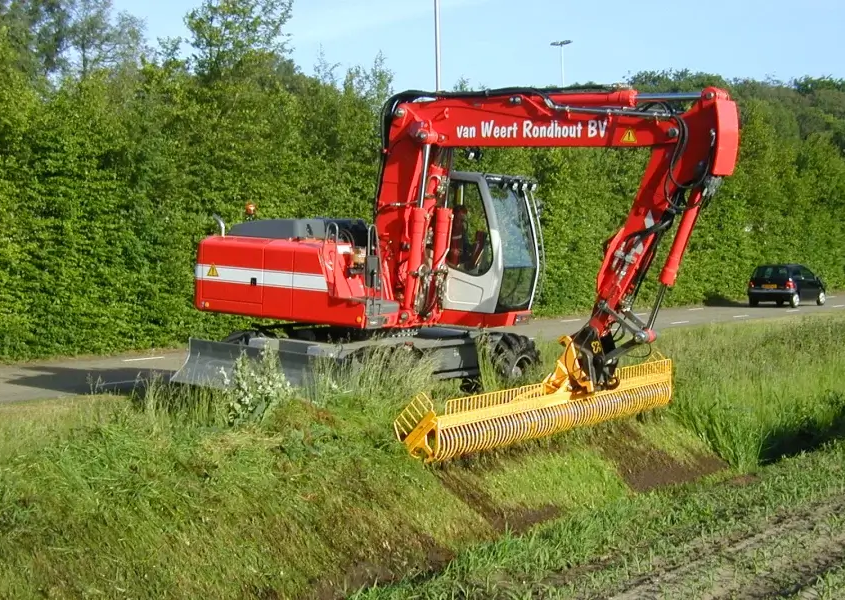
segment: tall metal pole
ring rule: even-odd
[[[564,57],[564,47],[562,44],[560,47],[560,54],[561,76],[561,86],[564,87],[565,85],[565,80]]]
[[[436,78],[435,91],[438,92],[441,90],[440,84],[441,80],[440,55],[440,0],[434,0],[435,28],[435,58]]]
[[[549,44],[552,46],[560,46],[561,76],[561,87],[565,86],[564,59],[564,46],[572,43],[572,40],[562,40],[558,41],[552,42]]]

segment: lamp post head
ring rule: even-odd
[[[572,43],[572,40],[563,40],[551,42],[550,45],[553,46],[561,46],[567,45]]]

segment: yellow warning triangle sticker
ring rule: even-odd
[[[219,275],[216,267],[213,263],[208,270],[207,275],[209,277],[218,277]]]
[[[633,129],[632,128],[628,128],[620,140],[624,143],[630,143],[635,144],[637,143],[637,139]]]

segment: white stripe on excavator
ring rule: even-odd
[[[199,264],[195,266],[195,278],[206,281],[213,281],[246,285],[250,285],[252,279],[256,279],[256,285],[267,287],[289,288],[314,291],[328,291],[326,280],[322,275],[285,271],[254,269],[226,266],[215,266],[217,277],[207,275],[211,265]]]

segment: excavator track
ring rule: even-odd
[[[547,393],[543,383],[449,400],[442,415],[437,415],[430,398],[425,393],[417,395],[393,422],[397,439],[405,445],[411,455],[428,463],[442,461],[477,452],[500,448],[532,439],[549,436],[571,429],[629,416],[667,405],[672,399],[672,362],[668,359],[655,357],[637,365],[623,367],[618,370],[619,383],[616,388],[578,396],[563,390]]]

